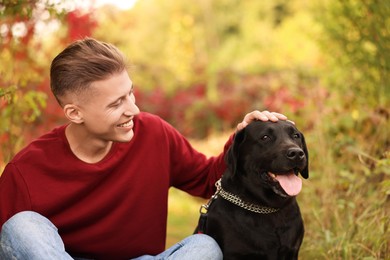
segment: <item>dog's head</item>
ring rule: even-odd
[[[251,194],[262,193],[271,191],[284,198],[292,197],[298,194],[301,190],[302,184],[299,174],[306,179],[309,177],[308,162],[309,157],[304,136],[293,124],[287,121],[269,122],[255,121],[236,134],[234,141],[227,154],[226,159],[230,176],[226,177],[237,182],[241,182]]]

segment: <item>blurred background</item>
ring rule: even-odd
[[[254,109],[276,111],[287,115],[305,135],[310,153],[310,178],[304,181],[303,190],[298,198],[306,227],[306,232],[300,255],[301,259],[390,259],[390,18],[390,2],[385,0],[270,0],[266,1],[248,0],[140,0],[136,1],[16,0],[0,0],[0,170],[28,142],[56,126],[67,122],[49,89],[49,67],[53,58],[72,41],[89,36],[114,44],[125,53],[132,65],[130,75],[135,85],[137,103],[141,110],[157,114],[173,125],[187,137],[196,148],[210,156],[218,154],[229,136],[246,113]],[[172,190],[170,200],[167,247],[192,233],[197,222],[199,206],[205,201],[191,198],[177,190]]]

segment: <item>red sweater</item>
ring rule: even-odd
[[[93,164],[86,163],[78,159],[71,151],[65,135],[65,126],[57,128],[33,142],[17,154],[13,160],[7,165],[0,179],[0,224],[3,225],[6,220],[20,211],[31,210],[44,215],[56,225],[69,253],[76,256],[100,259],[127,259],[146,254],[154,255],[163,251],[165,247],[168,190],[172,186],[185,191],[195,196],[210,197],[214,191],[214,183],[220,178],[226,167],[223,158],[228,147],[231,143],[231,137],[226,144],[224,151],[220,156],[207,159],[204,155],[194,150],[185,138],[167,123],[158,117],[146,113],[142,113],[134,119],[134,137],[129,143],[115,143],[107,156],[100,162]]]

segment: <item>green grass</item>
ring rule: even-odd
[[[174,188],[170,190],[169,196],[169,207],[167,237],[167,248],[174,244],[180,241],[184,238],[192,234],[196,228],[199,216],[199,208],[204,202],[203,200],[194,198],[187,194]]]
[[[192,234],[196,228],[199,217],[199,207],[207,201],[202,199],[193,197],[179,190],[172,188],[169,193],[168,223],[167,232],[167,248],[180,241],[184,238]],[[222,150],[225,143],[228,140],[229,134],[221,134],[217,136],[216,135],[201,141],[190,141],[194,147],[208,156],[212,156],[217,154]]]

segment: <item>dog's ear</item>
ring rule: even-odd
[[[301,174],[303,178],[307,179],[309,176],[309,155],[304,135],[301,132],[302,139],[302,143],[303,147],[302,147],[306,157],[307,162],[306,167],[302,170]]]
[[[236,133],[234,137],[233,143],[228,150],[226,155],[225,157],[225,161],[227,165],[227,167],[230,171],[232,175],[233,176],[234,176],[238,169],[239,151],[240,146],[244,140],[245,138],[245,128]]]

